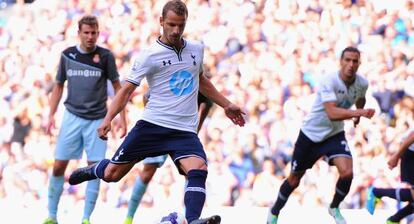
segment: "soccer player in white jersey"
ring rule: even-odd
[[[111,160],[105,159],[93,165],[75,170],[69,178],[69,183],[73,185],[98,178],[108,182],[117,182],[130,171],[134,164],[146,158],[167,154],[172,158],[180,173],[186,176],[188,181],[184,197],[184,202],[186,209],[186,218],[189,224],[198,224],[202,223],[211,224],[220,223],[221,217],[216,215],[204,219],[200,219],[206,196],[205,185],[207,174],[206,155],[197,134],[198,115],[197,102],[198,91],[218,105],[224,108],[226,116],[236,125],[243,126],[245,122],[241,109],[219,93],[212,83],[203,74],[203,45],[198,42],[186,40],[182,37],[188,14],[187,7],[182,1],[174,0],[168,2],[164,5],[160,22],[163,31],[161,36],[146,50],[139,55],[134,64],[131,73],[111,104],[102,124],[98,129],[99,137],[106,139],[111,127],[111,121],[124,108],[133,92],[145,76],[148,83],[151,98],[145,108],[141,119],[129,133],[114,155]]]
[[[142,161],[143,167],[135,181],[132,191],[130,199],[128,202],[128,206],[127,215],[124,224],[132,224],[135,214],[142,199],[146,191],[148,185],[158,168],[160,168],[165,162],[167,158],[167,155],[160,155],[162,156],[150,157],[147,158]],[[211,101],[200,93],[198,95],[198,108],[199,120],[197,129],[197,133],[199,132],[202,126],[204,121],[213,105]],[[150,97],[150,93],[146,92],[143,96],[144,106],[148,103]],[[204,75],[210,80],[211,74],[205,71]]]
[[[365,94],[368,87],[368,83],[366,79],[356,73],[360,64],[360,54],[359,50],[353,47],[347,47],[342,51],[340,59],[340,68],[339,72],[331,74],[323,79],[320,84],[315,101],[310,112],[304,120],[297,140],[295,144],[291,165],[291,173],[281,186],[275,203],[269,212],[267,224],[277,224],[280,211],[284,206],[293,190],[297,188],[301,179],[305,173],[307,169],[311,168],[316,161],[323,156],[327,157],[329,164],[337,167],[339,174],[339,178],[337,182],[335,194],[329,208],[329,212],[338,224],[342,224],[346,223],[338,208],[340,203],[348,193],[350,188],[353,176],[352,157],[345,138],[344,128],[344,120],[350,119],[354,119],[354,124],[357,125],[361,116],[371,118],[375,113],[374,109],[363,109],[365,104]],[[350,109],[355,104],[357,109]]]
[[[386,224],[398,224],[401,220],[409,215],[414,213],[414,144],[414,129],[410,129],[407,133],[403,138],[403,140],[398,151],[392,155],[388,162],[389,169],[395,168],[398,164],[398,163],[401,158],[400,171],[401,175],[401,180],[411,185],[411,189],[409,188],[380,188],[370,187],[367,191],[366,204],[366,208],[370,214],[373,214],[375,209],[376,204],[380,201],[382,197],[391,197],[399,202],[403,201],[409,203],[393,215],[387,219]]]

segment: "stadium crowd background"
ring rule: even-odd
[[[213,108],[199,135],[205,147],[209,161],[209,168],[207,206],[270,206],[277,195],[279,186],[290,168],[289,161],[302,119],[309,109],[317,83],[326,73],[337,71],[340,51],[350,45],[358,46],[362,53],[362,64],[358,72],[369,79],[368,106],[376,108],[379,113],[371,120],[362,119],[357,129],[346,121],[347,138],[354,157],[355,176],[350,193],[343,204],[343,208],[363,208],[365,189],[371,184],[378,186],[401,186],[398,169],[388,170],[386,162],[390,154],[398,149],[403,133],[414,125],[414,0],[340,0],[225,0],[188,0],[189,16],[185,33],[187,38],[201,40],[205,43],[205,68],[213,74],[212,81],[220,91],[227,95],[247,112],[247,125],[243,128],[234,127],[226,118],[221,109]],[[99,16],[101,36],[97,43],[114,51],[121,78],[126,77],[137,54],[159,35],[159,13],[165,1],[149,1],[110,0],[84,1],[76,0],[58,1],[38,0],[26,5],[21,1],[0,8],[0,200],[20,203],[24,206],[47,206],[47,184],[51,170],[57,130],[52,138],[45,134],[48,111],[48,96],[52,87],[60,54],[63,49],[77,43],[77,21],[85,12]],[[307,174],[290,201],[302,205],[326,206],[330,203],[337,175],[325,162],[320,161]],[[142,206],[149,207],[177,203],[182,196],[184,180],[169,161],[158,171],[144,198]],[[102,184],[98,202],[115,208],[126,206],[137,172],[132,172],[118,183]],[[61,200],[60,209],[70,208],[82,202],[85,185],[71,186],[67,182]],[[128,106],[129,126],[133,126],[143,109],[142,96],[146,89],[139,87]],[[108,157],[112,155],[121,141],[115,134],[109,141]],[[84,161],[70,163],[67,175],[76,167],[83,165]],[[385,199],[382,208],[394,208],[396,203]],[[56,118],[58,125],[64,108],[61,104]]]

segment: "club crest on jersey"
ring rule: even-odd
[[[191,56],[193,60],[193,65],[195,66],[196,65],[196,61],[195,60],[196,56],[192,54],[191,55]]]
[[[173,94],[179,96],[186,95],[192,92],[192,91],[194,87],[194,80],[191,73],[187,71],[183,70],[185,71],[179,71],[173,74],[169,82],[170,89]]]
[[[93,62],[98,63],[100,62],[100,58],[99,54],[95,54],[93,58]]]

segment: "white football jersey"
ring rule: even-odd
[[[327,75],[322,80],[317,91],[316,98],[309,114],[304,119],[301,129],[308,138],[315,142],[320,142],[344,130],[344,121],[333,121],[329,119],[323,104],[327,102],[335,102],[338,107],[348,109],[353,105],[354,105],[358,98],[364,98],[368,87],[368,81],[363,77],[357,74],[354,83],[347,88],[340,76],[338,72]]]
[[[136,85],[140,85],[141,80],[145,77],[147,80],[151,97],[144,110],[142,118],[144,120],[164,127],[196,133],[198,122],[198,112],[197,101],[199,86],[199,75],[203,70],[203,62],[204,46],[199,42],[184,40],[183,48],[178,50],[163,43],[158,39],[157,41],[139,54],[126,81],[130,82]]]

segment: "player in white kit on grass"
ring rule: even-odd
[[[329,75],[322,80],[319,87],[315,101],[310,112],[305,118],[295,145],[291,165],[291,171],[289,176],[281,185],[277,199],[272,208],[270,209],[267,222],[269,224],[277,224],[280,211],[284,206],[290,195],[298,186],[300,181],[307,169],[311,168],[317,160],[323,156],[327,157],[329,164],[337,167],[339,174],[339,178],[336,185],[335,194],[328,210],[335,220],[337,224],[345,224],[346,222],[339,210],[339,205],[348,193],[352,182],[353,174],[352,156],[345,138],[344,127],[344,120],[350,119],[354,119],[355,127],[358,123],[361,116],[371,118],[375,113],[374,109],[363,109],[365,105],[365,95],[368,87],[368,83],[366,79],[356,73],[360,64],[360,54],[359,50],[353,47],[347,47],[342,52],[340,59],[340,71]],[[357,109],[349,109],[355,104]]]
[[[134,165],[145,158],[168,154],[172,158],[180,173],[186,176],[188,180],[184,197],[184,202],[186,209],[186,218],[189,224],[215,224],[221,221],[220,216],[216,215],[204,219],[200,219],[206,196],[205,184],[207,176],[207,159],[202,145],[197,135],[198,114],[197,99],[199,91],[205,96],[224,109],[226,116],[236,125],[243,126],[245,122],[241,109],[219,93],[212,83],[203,74],[203,60],[204,48],[200,42],[186,40],[182,37],[188,14],[187,7],[182,1],[174,0],[168,2],[164,5],[160,21],[163,31],[162,35],[147,49],[140,53],[133,66],[131,73],[111,104],[102,124],[98,129],[99,137],[106,139],[108,133],[111,129],[111,121],[126,105],[130,97],[143,78],[148,82],[151,98],[146,106],[142,117],[132,129],[111,159],[104,159],[93,165],[75,170],[69,178],[69,183],[73,185],[98,178],[108,182],[114,182],[118,181],[129,172]]]

